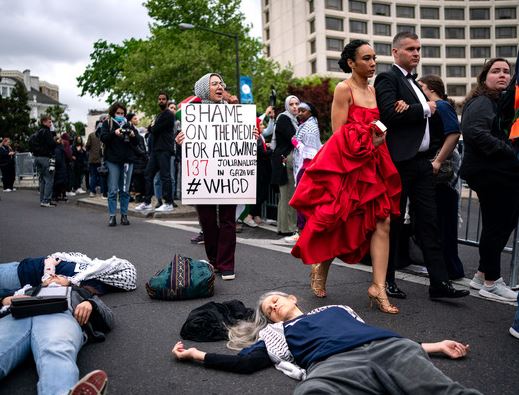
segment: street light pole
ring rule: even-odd
[[[234,39],[235,45],[235,58],[236,66],[235,64],[236,72],[236,85],[238,101],[241,104],[240,74],[239,53],[239,39],[238,34],[231,34],[214,30],[208,28],[187,23],[181,23],[178,25],[181,30],[188,30],[197,29],[207,31],[215,34],[219,34]]]

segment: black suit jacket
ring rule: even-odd
[[[380,112],[380,119],[388,128],[386,140],[389,151],[394,162],[399,162],[413,158],[417,153],[423,139],[427,122],[423,112],[423,107],[415,91],[411,85],[413,81],[405,77],[397,66],[393,66],[391,70],[378,75],[375,82],[377,105]],[[436,112],[430,119],[429,127],[431,142],[429,151],[433,157],[438,147],[438,141],[441,136],[441,132],[437,125],[441,120]],[[402,99],[409,105],[409,109],[401,113],[397,113],[394,109],[395,102]]]

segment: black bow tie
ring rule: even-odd
[[[406,76],[406,78],[416,80],[416,79],[418,75],[415,73],[408,73]]]

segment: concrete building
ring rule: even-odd
[[[25,70],[21,72],[17,70],[0,70],[0,95],[4,98],[10,97],[17,81],[22,82],[27,90],[28,98],[28,104],[30,108],[30,117],[37,120],[42,114],[46,112],[47,108],[58,105],[65,109],[67,106],[59,102],[59,86],[45,81],[40,81],[39,77],[35,76],[31,76],[30,70]]]
[[[385,71],[392,66],[391,46],[392,36],[401,31],[413,31],[420,36],[422,47],[422,60],[417,71],[420,75],[431,74],[440,75],[446,84],[448,94],[456,99],[464,97],[476,81],[476,77],[485,60],[496,56],[505,58],[514,64],[517,56],[519,20],[517,0],[423,0],[419,1],[397,0],[262,0],[263,37],[266,55],[284,66],[292,65],[295,76],[300,77],[316,74],[340,78],[346,78],[337,63],[344,45],[353,39],[364,39],[372,44],[377,54],[377,72]]]

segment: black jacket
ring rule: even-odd
[[[39,145],[33,152],[34,156],[41,157],[52,157],[54,153],[54,149],[58,143],[55,142],[53,134],[48,127],[42,126],[37,133],[38,133],[38,137]]]
[[[405,77],[397,66],[393,66],[391,70],[379,74],[375,81],[377,104],[380,114],[380,119],[388,129],[386,140],[389,151],[394,162],[404,161],[412,158],[417,154],[425,132],[426,122],[423,111],[423,107],[412,86],[413,81]],[[429,119],[429,129],[431,140],[428,156],[432,158],[439,147],[438,142],[442,141],[441,121],[439,115],[436,111]],[[402,99],[409,105],[409,109],[401,113],[397,113],[394,109],[395,102]]]
[[[133,174],[144,174],[145,169],[148,161],[148,154],[146,150],[146,146],[145,144],[144,137],[137,133],[136,136],[138,140],[137,146],[133,146],[135,158],[133,170]]]
[[[272,174],[271,183],[280,186],[288,184],[288,175],[286,167],[282,161],[292,152],[293,148],[291,140],[295,134],[296,130],[290,119],[285,115],[280,115],[277,120],[275,128],[276,140],[276,147],[271,156]]]
[[[153,136],[153,145],[152,147],[153,151],[167,151],[174,155],[175,149],[175,123],[176,125],[175,115],[170,110],[166,109],[157,115],[153,124],[151,132]]]
[[[113,163],[121,164],[126,163],[133,163],[135,160],[135,154],[132,146],[137,146],[138,140],[136,136],[130,137],[128,142],[125,142],[124,137],[115,135],[115,131],[120,128],[119,124],[111,119],[106,119],[101,126],[100,139],[104,144],[104,159]]]
[[[492,127],[496,113],[497,103],[486,96],[478,96],[468,101],[463,108],[461,126],[464,148],[464,155],[459,175],[468,182],[469,186],[473,183],[486,183],[489,187],[501,185],[519,185],[519,161],[513,148],[505,132]]]

